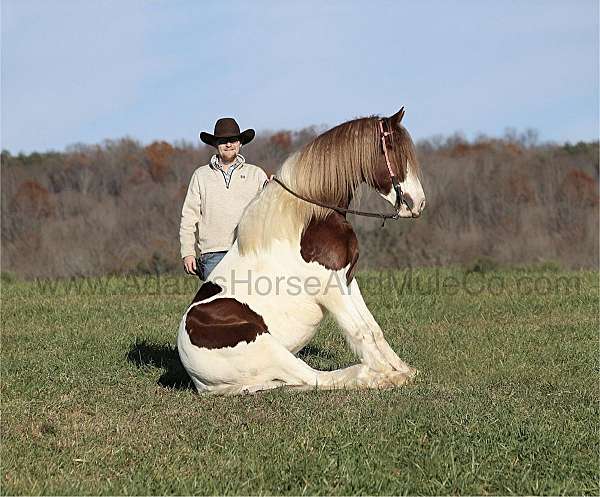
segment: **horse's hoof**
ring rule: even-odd
[[[420,371],[415,368],[411,367],[409,367],[408,377],[411,379],[413,379],[420,374]]]
[[[401,386],[405,384],[409,381],[410,377],[405,373],[395,372],[391,372],[386,377],[386,382],[388,382],[390,387],[396,387]]]

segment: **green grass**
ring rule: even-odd
[[[411,288],[405,273],[395,273],[397,288],[377,282],[374,272],[358,275],[366,301],[396,352],[422,372],[414,385],[386,391],[288,392],[278,390],[254,396],[229,398],[201,397],[191,390],[174,348],[177,324],[194,291],[192,278],[88,280],[42,288],[38,283],[2,282],[2,414],[1,479],[3,494],[599,494],[598,421],[598,272],[474,271],[415,269]],[[335,323],[326,318],[311,346],[302,355],[313,367],[332,369],[354,362]],[[571,289],[564,289],[565,278],[571,278]]]

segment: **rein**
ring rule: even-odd
[[[383,227],[387,219],[399,219],[399,213],[393,214],[374,213],[355,210],[332,205],[309,199],[295,192],[288,187],[279,179],[275,176],[271,176],[270,180],[277,183],[288,192],[294,196],[302,200],[322,207],[331,209],[341,214],[351,214],[369,217],[374,217],[382,219],[382,227]]]
[[[324,203],[311,199],[305,197],[293,191],[274,175],[273,175],[268,179],[277,183],[288,192],[299,199],[318,206],[331,209],[341,214],[351,214],[368,217],[380,218],[383,221],[381,227],[384,227],[386,219],[391,219],[395,220],[399,219],[399,213],[391,214],[375,213],[355,210]],[[383,124],[383,120],[379,119],[378,123],[379,127],[381,140],[386,163],[390,177],[392,181],[392,185],[396,193],[396,211],[402,205],[406,205],[400,185],[397,177],[393,172],[387,149],[386,141],[386,137],[393,133],[384,131]]]

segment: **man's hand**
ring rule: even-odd
[[[196,275],[196,258],[193,256],[185,256],[187,257],[183,258],[183,263],[185,272],[189,274]]]

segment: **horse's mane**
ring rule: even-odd
[[[300,195],[325,203],[337,205],[349,202],[356,187],[363,181],[369,186],[373,186],[375,165],[381,154],[379,139],[378,118],[374,116],[354,120],[338,125],[319,136],[288,158],[276,174],[285,184]],[[291,240],[298,239],[312,218],[322,219],[331,213],[330,209],[320,207],[297,198],[287,192],[278,184],[271,182],[247,207],[238,226],[237,237],[239,250],[242,255],[250,251],[257,251],[267,249],[274,239]],[[400,147],[403,156],[416,165],[414,147],[407,131],[401,128]]]
[[[357,119],[337,126],[319,136],[300,150],[297,156],[293,173],[284,179],[295,192],[321,202],[338,204],[342,202],[347,204],[353,191],[362,180],[372,185],[374,167],[379,155],[378,133],[377,122],[374,117]]]

